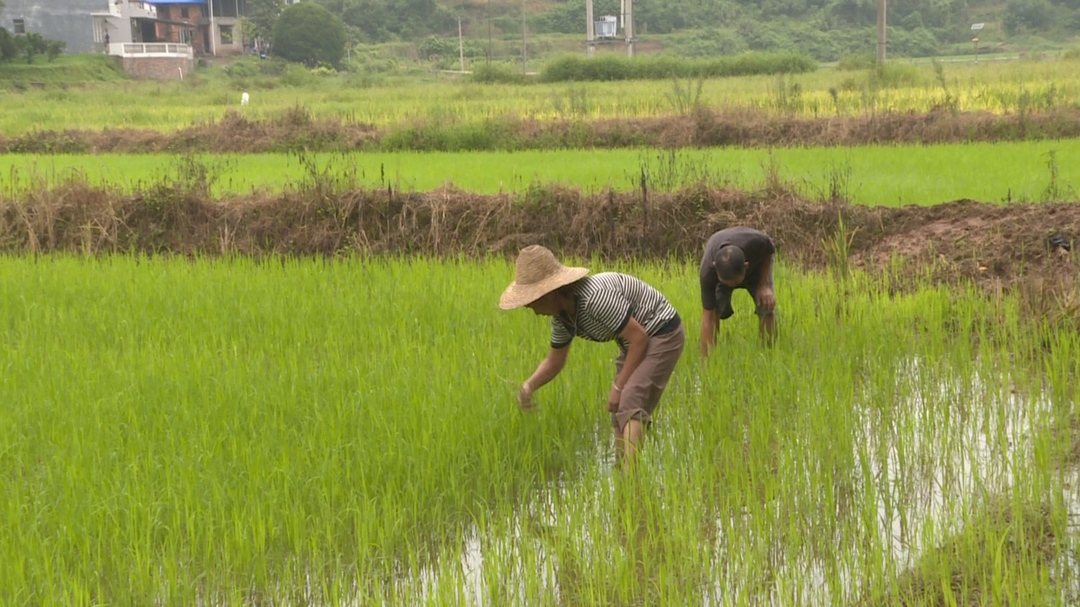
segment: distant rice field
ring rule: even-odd
[[[11,136],[42,130],[133,128],[172,131],[189,125],[220,120],[228,110],[237,111],[254,120],[272,120],[292,108],[303,107],[318,119],[331,118],[389,129],[421,124],[452,124],[509,116],[543,121],[570,118],[592,120],[668,116],[696,107],[715,109],[749,108],[775,115],[810,117],[865,116],[888,112],[926,112],[936,109],[1018,114],[1080,104],[1080,70],[1076,61],[1047,59],[1004,61],[976,64],[942,64],[940,73],[924,62],[894,61],[885,73],[823,69],[810,74],[782,77],[761,76],[710,80],[699,82],[638,81],[566,84],[481,85],[463,80],[396,81],[385,85],[360,84],[347,78],[309,76],[298,82],[269,78],[258,81],[230,80],[219,72],[202,72],[185,82],[167,83],[125,82],[45,90],[12,91],[0,97],[0,134]],[[245,90],[251,94],[251,105],[240,108],[240,96]]]
[[[811,197],[826,197],[837,191],[857,203],[880,205],[931,204],[967,198],[990,202],[1076,199],[1080,183],[1080,142],[1073,140],[1058,141],[838,148],[663,150],[573,150],[500,153],[365,153],[298,156],[281,154],[203,155],[195,157],[214,179],[213,191],[222,197],[260,190],[279,192],[328,175],[356,187],[379,188],[393,187],[402,191],[429,191],[448,186],[479,193],[522,192],[535,185],[557,183],[595,191],[610,188],[620,191],[639,189],[643,172],[651,189],[672,190],[703,182],[752,190],[774,175]],[[1,193],[9,195],[73,178],[130,189],[155,183],[176,173],[184,157],[167,155],[5,155],[0,157]]]
[[[547,351],[548,324],[526,311],[500,313],[494,303],[514,272],[504,259],[470,262],[410,258],[281,260],[53,257],[0,259],[0,484],[0,595],[6,605],[530,604],[810,605],[973,604],[1073,605],[1080,599],[1078,478],[1067,429],[1078,419],[1075,376],[1080,372],[1080,335],[1029,323],[1010,294],[992,300],[973,290],[930,287],[894,295],[886,277],[838,279],[777,267],[780,339],[772,350],[759,344],[749,297],[735,296],[736,316],[723,324],[718,353],[703,364],[695,354],[698,311],[694,259],[618,265],[666,293],[692,329],[635,475],[613,469],[603,397],[613,374],[614,345],[575,342],[564,374],[536,394],[537,411],[521,412],[513,390]]]

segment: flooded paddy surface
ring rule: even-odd
[[[899,294],[880,279],[855,274],[844,280],[777,267],[780,339],[771,350],[760,344],[749,298],[737,297],[714,356],[702,361],[692,334],[635,470],[614,465],[603,396],[612,382],[614,346],[576,342],[563,373],[535,394],[536,410],[518,410],[514,388],[548,351],[549,327],[530,313],[500,313],[494,305],[513,272],[504,260],[359,259],[282,261],[58,257],[0,259],[0,402],[0,555],[0,595],[13,605],[151,604],[156,605],[1070,605],[1079,601],[1077,447],[1080,335],[1024,317],[1016,300],[934,285]],[[607,266],[638,275],[664,292],[692,327],[700,302],[691,267],[678,261]]]
[[[861,427],[851,456],[863,474],[850,479],[834,478],[833,486],[815,489],[792,474],[793,491],[809,491],[798,515],[814,528],[831,527],[822,543],[785,540],[784,526],[791,526],[793,514],[766,502],[717,517],[702,535],[698,549],[707,562],[696,605],[767,605],[918,604],[917,597],[903,594],[903,580],[884,590],[886,597],[874,604],[867,569],[879,569],[901,580],[964,532],[966,526],[992,525],[985,518],[1002,517],[1014,523],[1009,502],[1018,481],[1036,462],[1036,435],[1052,419],[1053,403],[1043,394],[1021,394],[1007,377],[948,377],[948,370],[914,359],[897,364],[893,389],[910,396],[887,414],[873,406],[873,389],[853,405]],[[464,605],[496,605],[495,597],[526,605],[538,595],[548,604],[577,604],[578,598],[560,588],[560,580],[573,579],[573,561],[559,555],[590,552],[597,561],[631,558],[634,545],[597,542],[585,528],[575,536],[574,520],[581,520],[580,508],[614,526],[609,497],[619,492],[615,485],[629,483],[614,466],[613,451],[607,441],[598,440],[592,454],[599,465],[587,482],[555,483],[540,491],[493,534],[469,527],[459,552],[400,585],[399,590],[419,603],[437,603],[447,591]],[[1080,600],[1080,466],[1065,464],[1050,491],[1030,497],[1036,512],[1021,506],[1015,512],[1040,530],[1050,509],[1065,517],[1044,570],[1059,591],[1040,604],[1074,604]],[[664,469],[679,466],[678,454],[668,451],[646,474],[664,475]],[[822,446],[796,442],[783,450],[795,458]],[[677,442],[661,433],[651,448],[677,450]],[[652,530],[639,528],[630,542],[664,541],[646,537]],[[775,465],[798,469],[807,462],[785,461],[778,453]],[[507,559],[523,565],[528,554],[534,567],[506,567]],[[551,535],[561,536],[566,544],[552,544]],[[994,552],[1002,547],[989,545],[979,547]],[[701,394],[700,380],[690,391]],[[1029,535],[1033,544],[1046,539]],[[759,562],[746,555],[762,555]]]

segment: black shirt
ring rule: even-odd
[[[764,276],[762,270],[766,262],[770,260],[775,251],[775,247],[770,237],[762,232],[746,227],[739,226],[724,229],[713,234],[707,242],[700,269],[701,298],[703,309],[714,310],[717,306],[717,289],[729,291],[739,287],[753,292],[769,276]],[[742,284],[734,288],[721,284],[715,268],[715,258],[723,246],[736,246],[742,249],[746,260],[749,264]]]

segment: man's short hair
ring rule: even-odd
[[[716,269],[721,280],[729,280],[737,278],[741,276],[745,269],[745,255],[743,251],[740,247],[732,245],[727,245],[720,248],[717,253],[714,262]]]

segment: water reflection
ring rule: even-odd
[[[878,579],[900,579],[922,556],[960,532],[971,514],[1011,495],[1015,479],[1030,475],[1035,455],[1035,442],[1050,418],[1051,403],[1041,394],[1025,395],[1009,387],[1008,381],[952,377],[915,360],[904,363],[895,375],[902,388],[883,396],[867,388],[855,404],[857,437],[852,455],[859,474],[834,479],[830,498],[801,495],[799,504],[820,506],[800,525],[831,541],[791,541],[792,513],[776,503],[721,514],[708,526],[709,579],[700,591],[703,605],[832,605],[857,602],[866,597],[867,571],[876,572]],[[626,520],[614,520],[609,500],[618,493],[618,474],[611,472],[610,442],[598,436],[595,453],[581,455],[599,462],[600,469],[570,483],[552,484],[499,525],[469,531],[457,560],[445,560],[402,583],[402,592],[421,604],[449,600],[468,605],[525,604],[538,595],[551,604],[574,604],[581,585],[581,568],[605,562],[603,555],[613,551],[634,552],[636,543],[664,540],[630,531],[620,536],[621,545],[602,545],[580,521],[593,521],[602,528],[627,527]],[[1050,570],[1061,591],[1063,605],[1080,601],[1080,476],[1074,466],[1061,479],[1062,500],[1068,511],[1067,535]],[[794,474],[784,491],[798,492],[806,479]],[[881,404],[876,399],[908,394],[903,402]],[[810,471],[807,478],[821,478],[820,471]]]

